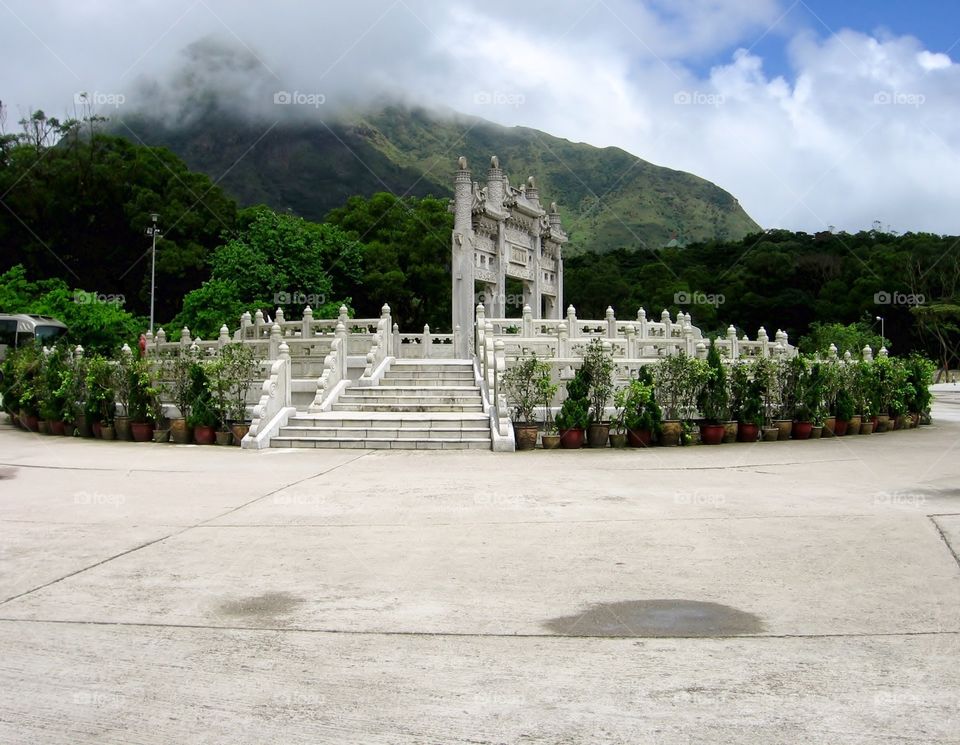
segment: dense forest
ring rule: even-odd
[[[63,318],[82,342],[106,349],[145,327],[149,304],[151,241],[146,232],[156,212],[161,232],[156,253],[156,319],[170,330],[186,325],[208,339],[224,322],[234,326],[242,310],[282,306],[287,317],[297,317],[308,302],[318,316],[334,316],[342,303],[358,316],[375,317],[386,301],[403,329],[450,330],[449,240],[452,222],[445,197],[400,198],[387,193],[350,198],[318,224],[262,205],[243,209],[208,176],[192,172],[173,153],[102,133],[94,116],[61,122],[38,112],[20,122],[21,133],[0,135],[0,311],[45,312]],[[641,306],[654,318],[664,309],[687,311],[705,332],[725,334],[729,323],[753,337],[761,324],[771,333],[779,327],[811,349],[835,341],[849,349],[864,342],[880,343],[881,327],[892,353],[922,350],[950,368],[960,363],[960,251],[957,238],[918,233],[899,235],[880,232],[803,234],[771,229],[736,241],[715,241],[674,248],[582,252],[565,263],[565,302],[575,305],[580,318],[602,318],[609,304],[621,318],[633,317]]]

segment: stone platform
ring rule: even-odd
[[[831,440],[649,450],[514,453],[223,448],[63,440],[0,429],[0,742],[61,743],[477,743],[956,743],[960,737],[960,486],[960,396],[950,386],[938,394],[934,425],[909,431]]]

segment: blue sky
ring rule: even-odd
[[[900,36],[909,35],[918,38],[929,51],[949,54],[955,60],[960,60],[960,0],[796,0],[783,0],[783,15],[775,24],[763,26],[746,34],[741,42],[728,49],[701,59],[690,59],[692,68],[705,75],[713,65],[727,63],[734,47],[746,47],[764,59],[764,70],[769,77],[781,76],[791,81],[795,79],[795,71],[791,69],[788,50],[790,39],[799,32],[807,31],[822,39],[847,28],[882,38],[887,35]]]
[[[9,127],[23,112],[40,108],[58,116],[69,116],[80,92],[88,92],[110,117],[145,106],[175,120],[190,115],[190,86],[216,91],[245,115],[262,117],[266,127],[282,118],[321,119],[336,116],[338,107],[393,97],[409,104],[457,110],[509,126],[527,126],[600,147],[617,146],[656,164],[697,174],[728,190],[762,226],[817,231],[832,225],[850,231],[870,228],[875,220],[892,229],[960,234],[960,0],[586,0],[581,3],[525,0],[520,14],[515,0],[365,0],[353,3],[287,1],[265,8],[260,0],[44,0],[0,1],[0,45],[11,60],[30,60],[0,77],[0,98],[10,107]],[[324,106],[276,109],[274,93],[295,90]]]

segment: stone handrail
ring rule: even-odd
[[[262,384],[262,394],[259,401],[253,408],[253,418],[249,431],[242,444],[247,447],[263,447],[259,443],[263,442],[270,430],[275,428],[274,421],[291,408],[292,393],[289,349],[285,343],[280,343],[278,357],[271,366],[269,377]]]
[[[330,351],[324,361],[324,370],[317,382],[317,391],[313,402],[309,407],[311,412],[321,411],[326,408],[329,400],[343,387],[349,384],[347,376],[347,331],[342,323],[338,323],[335,332],[335,338],[332,343]]]
[[[377,376],[381,366],[387,358],[392,356],[393,338],[393,327],[390,308],[388,304],[383,304],[381,311],[381,317],[378,323],[376,332],[372,346],[366,356],[366,365],[362,374],[358,381],[360,385],[373,385],[377,380]]]
[[[437,334],[430,331],[429,325],[425,325],[422,334],[401,334],[398,326],[394,323],[393,330],[393,352],[395,357],[399,359],[423,359],[451,357],[455,348],[455,334]]]

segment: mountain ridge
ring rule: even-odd
[[[454,112],[436,113],[423,108],[387,105],[375,108],[345,112],[336,117],[261,123],[213,108],[176,126],[139,114],[128,117],[114,133],[171,149],[192,168],[208,174],[244,205],[261,203],[317,221],[356,193],[367,197],[380,190],[418,197],[452,195],[452,178],[458,156],[466,156],[477,181],[484,181],[490,156],[496,154],[513,184],[520,184],[533,174],[545,204],[556,201],[571,239],[569,255],[586,252],[604,253],[617,248],[657,248],[677,237],[681,243],[717,239],[738,239],[760,229],[729,192],[696,175],[652,164],[614,145],[601,148],[560,138],[530,127],[499,125],[480,118]]]

